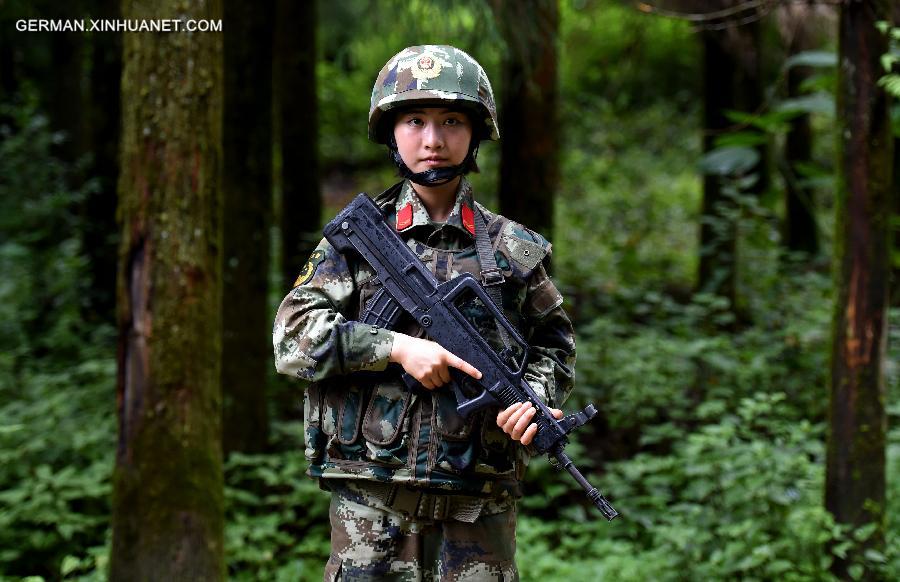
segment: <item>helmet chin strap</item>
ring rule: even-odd
[[[415,173],[406,165],[399,153],[395,139],[392,135],[388,144],[392,160],[399,169],[402,177],[420,185],[428,187],[442,185],[448,183],[458,176],[464,174],[470,161],[476,159],[478,148],[478,140],[473,139],[466,157],[461,164],[447,167],[441,167]]]

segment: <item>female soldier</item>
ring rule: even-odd
[[[305,443],[310,475],[331,493],[332,552],[325,571],[325,580],[518,579],[515,563],[515,504],[528,455],[527,446],[536,432],[531,404],[473,414],[466,421],[457,414],[455,398],[446,387],[451,366],[476,379],[481,372],[429,339],[411,316],[401,320],[393,331],[356,321],[380,283],[362,258],[340,254],[324,239],[312,254],[276,316],[273,336],[277,371],[311,381],[305,392]],[[561,306],[562,298],[545,271],[552,247],[542,236],[479,205],[464,174],[477,169],[475,160],[481,139],[500,139],[492,88],[482,67],[468,54],[451,46],[411,46],[392,57],[380,72],[372,90],[368,138],[386,144],[403,180],[375,198],[393,227],[441,282],[467,272],[474,274],[487,286],[497,286],[505,314],[530,345],[525,378],[548,406],[560,406],[571,390],[575,351],[573,329]],[[497,326],[474,306],[469,314],[484,336],[497,341]],[[401,380],[403,370],[415,377],[425,389],[409,390]]]

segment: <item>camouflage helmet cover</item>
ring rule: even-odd
[[[379,73],[372,91],[368,129],[369,139],[378,143],[386,143],[384,128],[378,127],[385,113],[395,108],[416,103],[437,105],[448,102],[474,110],[483,123],[483,131],[476,135],[481,139],[499,140],[499,130],[492,88],[486,73],[477,61],[464,51],[445,45],[424,45],[409,47],[401,51],[389,60]]]

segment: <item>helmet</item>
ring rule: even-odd
[[[488,139],[499,140],[499,131],[495,104],[491,84],[485,72],[478,62],[464,51],[445,45],[425,45],[408,47],[391,58],[379,73],[373,88],[369,113],[368,138],[377,143],[389,143],[389,135],[384,123],[387,111],[412,104],[445,106],[449,103],[468,109],[474,114],[475,130],[472,137],[476,140]]]

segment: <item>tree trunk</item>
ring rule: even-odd
[[[499,28],[507,46],[502,68],[502,90],[500,108],[501,157],[500,166],[499,207],[501,213],[549,237],[552,233],[555,195],[558,182],[558,154],[559,144],[558,117],[557,44],[559,17],[557,0],[492,0],[490,4]]]
[[[891,305],[900,309],[900,135],[896,132],[900,121],[894,119],[893,124],[895,131],[893,142],[894,147],[893,197],[894,202],[893,215],[893,252],[891,261],[892,267],[892,274]],[[892,12],[893,27],[900,27],[900,3],[894,1]],[[895,65],[894,72],[900,74],[900,66]],[[896,107],[893,115],[897,115]]]
[[[4,19],[2,28],[0,26],[0,96],[6,102],[18,91],[19,79],[16,61],[16,51],[14,41],[16,32],[12,22]]]
[[[98,182],[98,189],[87,193],[81,208],[84,227],[82,242],[89,262],[92,282],[87,315],[95,320],[113,322],[115,318],[116,263],[118,239],[116,225],[116,191],[119,169],[118,165],[120,108],[122,65],[122,35],[118,31],[91,35],[88,40],[91,53],[90,96],[87,109],[88,119],[86,130],[89,148],[93,155],[91,174]],[[118,0],[96,0],[91,3],[93,18],[118,19],[120,13]]]
[[[317,135],[318,113],[315,69],[316,59],[316,2],[296,2],[289,0],[277,0],[277,25],[278,69],[276,77],[278,95],[275,102],[279,103],[281,167],[281,213],[282,257],[281,268],[283,291],[287,291],[295,280],[300,268],[321,238],[321,202]]]
[[[222,374],[223,398],[223,443],[225,451],[262,452],[266,447],[268,432],[266,384],[271,357],[271,315],[268,303],[268,283],[270,260],[269,236],[272,222],[272,127],[272,44],[265,41],[273,36],[274,4],[272,0],[251,4],[237,0],[224,0],[225,21],[230,24],[224,34],[225,75],[224,80],[224,240],[223,351]]]
[[[700,250],[698,289],[714,293],[728,298],[732,307],[736,304],[736,225],[727,215],[733,204],[723,194],[720,176],[706,173],[703,179],[703,193],[701,213]],[[736,99],[731,78],[734,63],[721,41],[722,32],[703,31],[703,37],[704,120],[703,150],[706,154],[715,148],[715,139],[732,124],[725,115],[725,110],[736,109]]]
[[[753,21],[747,24],[728,26],[721,30],[709,29],[702,32],[704,52],[704,125],[703,152],[707,153],[713,150],[718,137],[733,131],[751,132],[756,130],[731,121],[725,114],[730,110],[752,113],[760,112],[763,99],[759,21]],[[698,281],[698,290],[715,293],[728,299],[732,309],[737,309],[737,295],[738,243],[733,213],[736,201],[725,194],[723,181],[731,177],[706,174],[704,180],[700,241],[700,255]],[[759,161],[748,173],[755,174],[756,180],[753,185],[743,190],[742,194],[760,194],[768,188],[767,148],[763,145],[756,145]],[[703,5],[708,9],[734,6],[734,0],[727,0]]]
[[[865,563],[864,552],[869,549],[881,550],[884,542],[885,466],[885,368],[889,264],[889,227],[893,137],[890,130],[887,95],[876,83],[882,72],[879,57],[887,51],[887,38],[876,30],[875,23],[889,17],[887,0],[842,4],[839,28],[839,62],[837,98],[839,157],[837,188],[836,260],[837,292],[833,323],[830,418],[826,471],[825,504],[837,522],[855,527],[875,523],[874,535],[850,550],[845,559],[835,558],[832,570],[840,578],[849,580],[848,568],[855,563]],[[868,569],[863,579],[876,579],[879,574]]]
[[[892,283],[891,296],[891,306],[900,308],[900,137],[895,136],[893,140],[894,153],[893,154],[893,163],[894,173],[892,181],[893,183],[893,248],[891,260],[891,279]]]
[[[83,34],[78,32],[59,32],[50,34],[53,67],[50,76],[50,83],[46,97],[48,101],[48,110],[52,129],[65,132],[65,139],[57,145],[57,152],[65,162],[74,163],[86,151],[83,118],[84,102],[82,78],[84,72],[83,61],[84,47]],[[70,182],[79,183],[81,177],[73,176]]]
[[[118,380],[119,441],[114,476],[111,581],[218,580],[224,578],[220,363],[221,354],[222,164],[222,34],[170,32],[124,34],[122,93],[123,108],[119,214],[122,230],[117,300],[119,325]],[[149,3],[125,0],[122,6],[123,19],[151,19],[165,13],[191,19],[222,19],[222,9],[219,0]]]
[[[812,187],[802,184],[803,179],[798,169],[801,165],[812,162],[812,134],[809,114],[805,113],[791,120],[790,129],[786,136],[784,173],[786,186],[784,240],[787,250],[806,253],[812,257],[819,253],[818,231],[815,215],[815,193]],[[787,53],[789,57],[812,48],[804,20],[811,16],[809,6],[788,5],[783,8],[787,13],[786,17],[791,19],[793,35],[788,42]],[[795,98],[801,96],[801,86],[810,75],[810,67],[794,66],[787,71],[787,98]]]
[[[17,32],[11,19],[0,18],[0,68],[0,100],[5,103],[11,103],[18,92],[21,75],[17,61],[21,55],[15,41]],[[12,115],[0,111],[0,126],[14,126],[14,120]],[[0,134],[0,143],[6,138],[4,134]],[[14,134],[18,128],[12,128]]]

